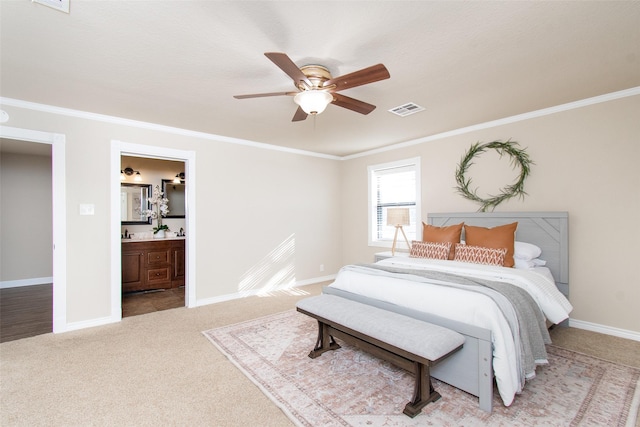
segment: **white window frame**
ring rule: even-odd
[[[392,248],[393,239],[377,238],[377,204],[376,183],[375,178],[379,172],[388,169],[406,167],[412,167],[415,172],[416,185],[415,206],[415,220],[408,226],[403,227],[405,231],[414,231],[416,240],[421,239],[421,229],[418,227],[422,224],[421,215],[421,178],[420,167],[421,161],[419,156],[402,160],[368,166],[368,246]],[[401,236],[396,245],[397,248],[404,248],[406,244]],[[411,237],[407,236],[410,242]]]

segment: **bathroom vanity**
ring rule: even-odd
[[[146,290],[174,288],[185,285],[185,237],[176,237],[174,238],[139,240],[131,239],[123,239],[121,244],[122,262],[122,292],[142,291]]]

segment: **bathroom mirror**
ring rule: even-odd
[[[175,183],[171,180],[162,180],[162,191],[164,192],[164,196],[169,200],[168,205],[169,212],[166,218],[185,218],[186,213],[185,202],[185,184],[183,180],[181,183]]]
[[[121,220],[122,224],[151,224],[151,218],[146,218],[145,211],[149,209],[148,199],[152,193],[152,186],[145,184],[137,184],[121,183]]]

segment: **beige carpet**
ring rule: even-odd
[[[47,334],[0,344],[0,425],[7,426],[268,426],[293,426],[287,416],[202,335],[203,331],[293,309],[298,299],[320,293],[322,283],[284,292],[276,292],[265,296],[240,299],[191,309],[181,308],[126,318],[120,323],[59,334]],[[568,344],[577,351],[588,352],[605,349],[612,358],[624,358],[640,369],[640,343],[570,328],[553,340],[558,345]],[[570,340],[577,333],[581,333],[579,339]]]
[[[314,346],[317,334],[317,323],[312,319],[293,310],[203,332],[214,344],[300,426],[417,426],[421,425],[454,426],[533,426],[542,425],[565,426],[626,426],[629,419],[635,420],[640,397],[639,383],[640,370],[608,362],[553,346],[548,346],[550,365],[538,369],[536,378],[528,382],[524,390],[509,408],[503,406],[496,390],[492,415],[480,410],[477,398],[438,381],[433,385],[442,396],[440,400],[429,405],[413,420],[401,412],[413,393],[413,377],[408,373],[347,345],[313,360],[306,356]]]

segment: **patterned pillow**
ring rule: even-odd
[[[504,248],[498,249],[475,246],[460,244],[456,244],[454,260],[457,261],[490,265],[503,266],[506,253],[508,249]]]
[[[452,244],[449,242],[444,242],[440,243],[434,242],[412,241],[410,253],[409,257],[419,258],[440,259],[447,260],[449,256],[450,250]]]

